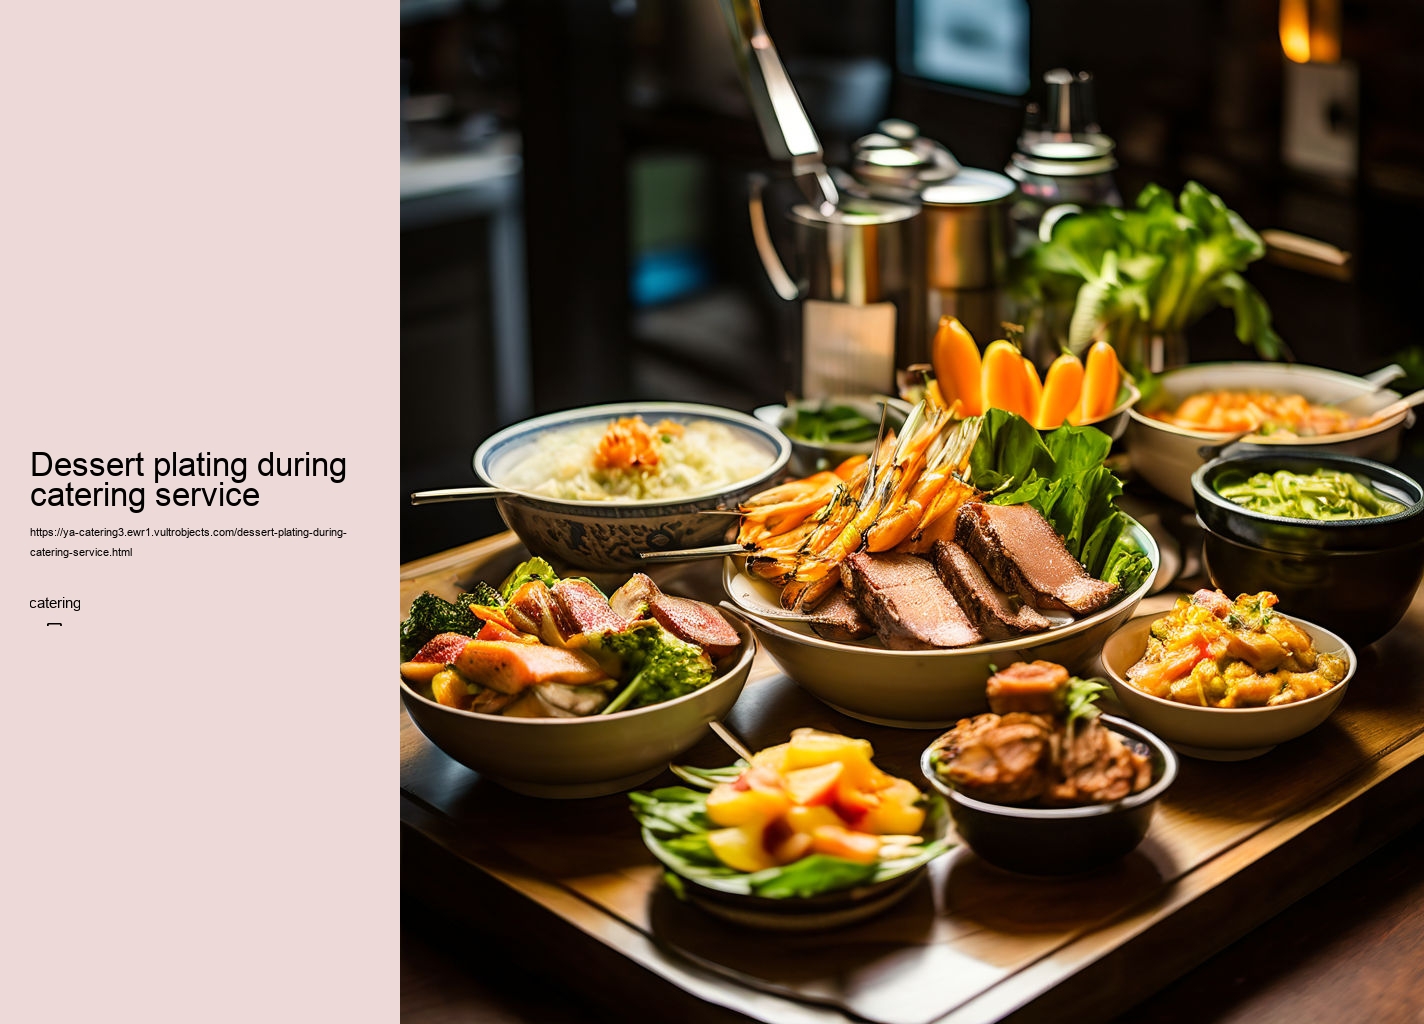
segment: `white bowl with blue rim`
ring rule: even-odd
[[[726,542],[736,529],[738,518],[725,513],[736,510],[740,502],[770,485],[782,473],[792,452],[790,442],[778,429],[744,413],[708,405],[668,402],[632,402],[578,408],[534,418],[503,429],[480,444],[473,457],[474,473],[499,491],[494,496],[504,521],[532,553],[561,565],[598,571],[644,568],[640,554],[711,546]],[[535,452],[539,438],[551,432],[638,415],[651,424],[664,419],[686,424],[699,419],[722,425],[766,455],[765,464],[753,473],[702,492],[649,500],[604,499],[570,500],[548,497],[509,485],[511,470]]]

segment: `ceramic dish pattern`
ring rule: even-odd
[[[528,453],[543,432],[641,414],[647,419],[708,420],[728,426],[767,452],[767,464],[753,476],[721,486],[708,493],[668,499],[630,501],[557,499],[518,491],[495,500],[506,523],[533,553],[567,567],[599,571],[642,569],[639,552],[703,547],[723,543],[736,524],[733,516],[704,513],[716,509],[734,509],[743,500],[765,488],[782,472],[791,455],[791,443],[778,430],[740,412],[695,404],[650,402],[595,406],[558,413],[517,424],[490,437],[474,452],[474,470],[483,480],[502,487],[500,468]]]

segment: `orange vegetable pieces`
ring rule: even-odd
[[[561,683],[573,685],[586,685],[602,681],[607,678],[592,657],[577,651],[511,641],[486,641],[477,639],[469,641],[454,662],[455,668],[467,679],[505,694],[517,694],[525,688],[543,683]]]
[[[828,855],[863,864],[873,864],[878,860],[881,842],[877,836],[849,830],[842,826],[828,825],[816,829],[811,836],[811,847],[814,852]]]
[[[1043,390],[1034,421],[1034,427],[1045,430],[1054,429],[1062,425],[1074,411],[1080,402],[1084,376],[1083,364],[1078,357],[1070,353],[1063,353],[1051,364],[1044,380]]]
[[[432,695],[438,704],[464,710],[469,708],[472,702],[472,697],[466,684],[459,674],[448,669],[443,669],[431,679]]]
[[[1023,358],[1015,347],[1005,339],[993,342],[986,350],[983,359],[981,376],[983,408],[997,408],[1016,413],[1028,419],[1036,411],[1029,408],[1028,384],[1023,364]]]
[[[406,683],[415,686],[429,683],[437,674],[445,669],[445,663],[432,661],[426,662],[413,662],[405,662],[400,665],[399,674]]]
[[[477,635],[476,639],[490,641],[494,640],[536,644],[541,642],[538,637],[512,630],[500,623],[494,621],[490,621],[485,623]]]
[[[966,328],[954,317],[942,316],[931,342],[931,360],[941,397],[946,408],[958,400],[961,416],[980,415],[984,410],[981,380],[981,358],[976,342]]]
[[[1085,363],[1083,385],[1079,404],[1075,414],[1069,421],[1078,424],[1092,423],[1105,417],[1114,408],[1121,382],[1121,368],[1114,350],[1108,342],[1100,341],[1093,344],[1089,350]]]

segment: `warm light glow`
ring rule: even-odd
[[[1283,52],[1288,59],[1297,63],[1308,63],[1311,57],[1310,23],[1307,0],[1280,0],[1279,21],[1279,33]]]
[[[1310,57],[1313,62],[1334,64],[1340,62],[1341,52],[1341,19],[1340,0],[1313,0],[1312,7],[1310,42]]]
[[[1337,63],[1340,59],[1340,0],[1280,0],[1279,15],[1279,34],[1284,55],[1295,63]]]

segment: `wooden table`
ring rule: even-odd
[[[594,1003],[659,1020],[880,1021],[891,1024],[949,1021],[1105,1019],[1137,1003],[1424,817],[1424,608],[1418,597],[1404,622],[1382,641],[1360,653],[1360,670],[1340,710],[1321,728],[1250,763],[1217,764],[1186,759],[1142,847],[1120,864],[1084,877],[1048,882],[1020,878],[989,869],[962,847],[937,862],[905,903],[873,921],[821,935],[777,936],[725,926],[668,894],[619,797],[552,804],[510,795],[450,761],[428,744],[402,714],[402,885],[410,896],[468,922],[478,932],[469,949],[539,950],[537,975],[552,974]],[[762,654],[728,724],[755,747],[780,740],[795,725],[813,725],[867,736],[887,769],[913,778],[917,755],[935,733],[884,729],[845,719],[802,692]],[[495,579],[521,551],[503,536],[414,563],[402,570],[402,610],[423,588],[449,595],[476,570]],[[712,566],[673,568],[669,588],[715,596]],[[716,765],[729,759],[711,739],[686,754],[688,764]],[[1144,612],[1166,607],[1166,595],[1144,601]]]

